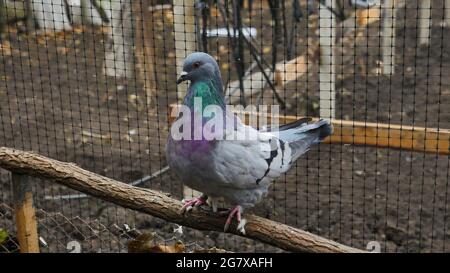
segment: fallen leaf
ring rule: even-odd
[[[197,253],[233,253],[233,252],[218,248],[214,247],[212,248],[196,249],[192,252]]]
[[[212,17],[216,17],[219,16],[219,13],[216,7],[211,7],[210,9],[210,13]]]
[[[315,110],[319,109],[319,103],[314,101],[313,103],[312,101],[312,106],[313,110]]]
[[[173,12],[171,10],[167,10],[165,13],[165,16],[169,23],[172,23],[173,21]]]
[[[219,53],[224,54],[225,54],[229,53],[229,49],[225,46],[224,45],[220,45],[219,48]]]
[[[64,31],[56,31],[58,32],[54,32],[54,38],[61,41],[65,40],[66,38],[67,33]]]
[[[181,241],[177,241],[174,245],[170,246],[166,245],[156,245],[147,250],[149,251],[147,252],[154,253],[182,253],[185,251],[185,247],[183,243]]]
[[[264,46],[263,49],[263,53],[265,54],[270,53],[272,49],[270,49],[272,48],[268,46]]]
[[[46,40],[44,36],[43,35],[39,35],[37,36],[36,37],[36,43],[41,45],[45,45],[46,44]]]
[[[73,28],[73,32],[77,34],[80,34],[84,32],[84,30],[83,26],[77,26]]]
[[[110,31],[110,27],[108,26],[103,26],[100,28],[100,32],[103,34],[108,34]]]
[[[183,253],[186,249],[184,244],[180,241],[175,242],[173,245],[159,244],[155,243],[155,233],[146,233],[138,236],[133,240],[129,241],[127,245],[129,253]]]
[[[57,47],[57,52],[62,55],[66,55],[69,51],[70,49],[66,47]]]
[[[0,55],[5,56],[10,56],[11,54],[11,47],[9,42],[7,41],[2,41],[4,42],[0,43]]]
[[[131,143],[132,141],[133,143],[133,139],[129,134],[125,134],[124,136],[123,134],[123,139],[124,139]]]

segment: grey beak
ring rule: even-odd
[[[187,78],[188,73],[184,71],[183,70],[180,74],[180,77],[178,78],[176,83],[179,84],[184,81],[188,79]]]

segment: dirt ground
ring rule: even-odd
[[[60,160],[74,162],[83,168],[128,183],[159,170],[165,166],[164,146],[168,130],[167,111],[169,104],[176,101],[175,82],[175,60],[170,12],[158,12],[155,16],[157,30],[157,91],[148,106],[141,79],[124,81],[104,76],[102,72],[106,35],[100,28],[78,30],[71,33],[48,35],[26,34],[12,26],[2,40],[0,55],[0,145],[34,151]],[[450,235],[448,217],[450,162],[447,156],[372,147],[321,144],[301,158],[293,169],[275,182],[267,199],[251,211],[256,214],[300,228],[355,247],[365,248],[369,241],[379,241],[384,252],[448,251]],[[367,30],[359,29],[337,47],[337,118],[352,120],[432,127],[450,128],[450,47],[450,28],[441,27],[442,9],[438,0],[433,9],[431,47],[416,48],[416,1],[408,1],[406,8],[400,8],[397,15],[396,74],[391,77],[381,75],[379,57],[380,25],[374,22]],[[50,200],[57,195],[77,193],[66,188],[35,180],[35,205],[46,213],[40,213],[40,234],[50,245],[42,251],[66,251],[66,244],[71,240],[80,240],[85,251],[125,251],[125,243],[132,235],[123,230],[125,224],[142,232],[155,232],[169,241],[179,238],[192,248],[214,246],[233,251],[281,251],[272,247],[235,236],[186,229],[182,236],[173,232],[175,225],[152,217],[126,210],[93,198]],[[314,116],[318,115],[318,77],[316,63],[308,74],[279,91],[291,106],[285,113]],[[246,22],[258,28],[258,40],[266,58],[270,61],[272,32],[269,11],[256,9],[252,19]],[[210,39],[210,52],[218,57],[225,81],[236,78],[226,39]],[[171,171],[141,185],[169,192],[181,200],[181,184]],[[312,15],[309,22],[301,21],[296,39],[296,55],[306,52],[305,40],[316,36],[317,18]],[[0,203],[11,205],[9,173],[0,170]],[[0,228],[4,226],[13,231],[12,214],[0,205]],[[76,219],[78,224],[64,225],[56,218],[55,213],[64,215],[65,219]],[[83,230],[82,226],[97,226],[99,221],[108,232],[103,233],[94,228]],[[278,45],[279,58],[284,59],[284,43]],[[264,103],[274,99],[266,89]],[[212,20],[212,26],[219,25],[220,21]],[[113,233],[114,225],[121,228]],[[246,63],[250,59],[246,51]]]

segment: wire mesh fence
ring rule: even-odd
[[[180,199],[188,195],[178,178],[167,168],[165,145],[169,130],[170,106],[180,101],[186,92],[186,84],[176,85],[176,79],[181,70],[182,61],[189,52],[205,51],[218,60],[224,83],[225,100],[230,104],[280,105],[281,116],[311,116],[338,120],[347,127],[335,133],[344,143],[323,143],[302,156],[290,171],[272,184],[268,197],[251,211],[259,215],[362,249],[371,241],[379,242],[382,252],[422,252],[449,251],[448,190],[449,178],[450,74],[450,1],[338,0],[315,1],[309,0],[197,0],[158,1],[154,0],[28,0],[22,1],[0,0],[0,145],[34,151],[49,157],[78,164],[81,168],[134,185],[165,191]],[[171,245],[180,239],[189,250],[215,247],[231,251],[282,251],[267,245],[231,235],[186,229],[180,235],[176,225],[102,201],[45,181],[32,180],[42,252],[70,252],[80,244],[82,252],[126,252],[128,242],[141,234],[156,233],[156,244]],[[14,238],[15,231],[10,174],[0,169],[0,227],[10,235],[0,246],[0,251],[14,252],[20,248]],[[412,126],[411,133],[395,132],[396,128]],[[439,127],[437,138],[426,134]]]

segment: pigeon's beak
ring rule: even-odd
[[[188,73],[184,71],[183,70],[180,74],[180,77],[178,78],[176,83],[179,84],[184,81],[188,79],[187,78]]]

